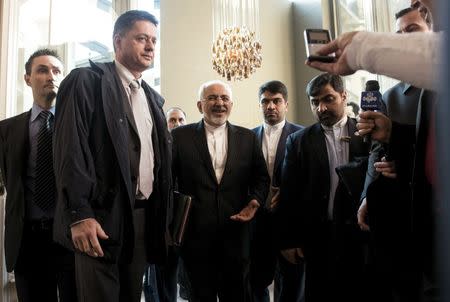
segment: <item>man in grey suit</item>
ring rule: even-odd
[[[165,263],[167,252],[166,232],[170,218],[169,204],[171,191],[171,146],[163,109],[164,99],[142,79],[142,73],[152,64],[157,38],[157,19],[147,12],[132,10],[120,15],[114,26],[113,39],[116,61],[109,63],[91,63],[91,67],[74,69],[62,83],[59,91],[55,129],[55,171],[59,196],[55,216],[55,240],[76,251],[75,266],[77,278],[77,289],[80,301],[125,301],[136,302],[141,300],[143,274],[148,263]]]
[[[220,81],[212,81],[203,84],[200,88],[197,106],[203,118],[200,122],[172,129],[173,143],[173,170],[180,192],[193,197],[193,204],[181,252],[187,273],[191,282],[191,292],[190,301],[216,301],[218,295],[220,301],[240,302],[249,300],[248,279],[250,244],[250,223],[257,210],[266,201],[269,184],[269,178],[262,153],[255,134],[250,130],[232,124],[227,121],[233,106],[232,94],[230,86]]]
[[[264,83],[259,89],[258,95],[260,108],[265,122],[260,126],[253,129],[261,146],[271,180],[270,192],[265,205],[258,211],[254,226],[255,227],[252,248],[251,276],[253,300],[261,302],[270,301],[268,287],[275,278],[274,295],[274,301],[304,302],[303,286],[304,282],[303,276],[304,266],[303,262],[298,264],[292,264],[282,257],[274,242],[274,235],[272,221],[272,211],[276,206],[279,200],[279,188],[281,180],[281,169],[284,158],[286,138],[292,133],[302,129],[302,126],[291,123],[286,120],[286,114],[288,110],[288,93],[287,88],[282,82],[274,80]]]
[[[7,193],[5,209],[5,255],[7,272],[14,271],[18,298],[20,302],[33,301],[58,301],[58,291],[60,301],[76,301],[74,261],[74,254],[53,241],[52,236],[56,192],[52,161],[52,136],[54,120],[56,95],[63,76],[63,65],[57,53],[49,49],[39,49],[31,55],[25,65],[25,83],[32,88],[33,104],[31,110],[0,122],[0,167]]]
[[[374,141],[369,159],[369,164],[366,179],[365,190],[362,195],[362,203],[358,212],[358,222],[363,230],[370,230],[375,257],[376,287],[374,291],[382,301],[415,301],[419,300],[420,278],[420,265],[414,264],[418,258],[417,253],[417,240],[410,229],[412,213],[411,186],[409,182],[414,164],[413,160],[416,148],[413,141],[402,144],[402,156],[394,161],[388,161],[389,145]],[[385,107],[382,111],[393,121],[411,129],[414,134],[415,130],[419,103],[423,90],[406,83],[399,83],[385,92],[383,99]],[[417,9],[409,7],[396,13],[396,33],[425,32],[430,32],[432,26],[430,16]],[[370,215],[370,224],[366,221]]]

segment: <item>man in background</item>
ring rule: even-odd
[[[24,81],[32,89],[33,105],[31,110],[0,122],[0,168],[7,192],[5,220],[5,253],[7,272],[14,271],[16,288],[19,301],[59,301],[76,301],[74,258],[73,252],[52,241],[56,198],[55,179],[53,167],[52,137],[54,121],[56,96],[60,83],[63,78],[63,65],[56,51],[48,49],[39,49],[31,55],[25,65]]]
[[[172,107],[167,110],[166,115],[167,124],[169,131],[179,126],[187,124],[186,123],[186,114],[181,108],[177,107]]]
[[[253,130],[256,135],[262,149],[271,182],[269,194],[265,204],[258,211],[255,221],[255,228],[252,248],[251,277],[253,300],[263,302],[270,302],[268,288],[274,279],[274,301],[284,302],[299,302],[304,301],[304,263],[292,264],[283,257],[275,245],[275,238],[277,234],[273,231],[272,211],[277,205],[280,196],[279,189],[281,181],[281,169],[284,158],[286,138],[293,132],[303,129],[302,126],[291,123],[286,120],[286,114],[288,110],[288,93],[287,88],[281,81],[270,81],[263,84],[259,89],[259,106],[263,115],[264,123]]]
[[[386,107],[384,111],[391,120],[402,125],[403,130],[411,134],[402,136],[400,156],[390,161],[386,159],[392,156],[389,144],[375,143],[371,152],[366,180],[366,192],[362,194],[364,198],[358,213],[358,222],[364,230],[370,228],[372,242],[373,254],[375,258],[376,284],[374,291],[383,301],[421,301],[422,292],[423,264],[417,259],[422,259],[421,252],[429,243],[418,243],[417,231],[413,232],[412,225],[417,223],[413,201],[411,196],[418,196],[418,181],[411,182],[413,173],[420,171],[420,165],[414,166],[415,151],[423,148],[424,142],[416,139],[416,121],[423,126],[426,120],[417,116],[420,103],[422,106],[421,113],[426,111],[421,100],[424,91],[406,83],[399,83],[387,91],[383,96]],[[432,27],[430,15],[416,8],[408,7],[396,13],[396,30],[399,34],[414,32],[430,32]],[[394,173],[387,171],[391,167],[395,169]],[[370,224],[365,219],[370,215]],[[421,225],[421,232],[426,230]],[[426,213],[423,207],[422,215]],[[426,237],[432,237],[431,233]]]

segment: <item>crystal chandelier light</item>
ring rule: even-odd
[[[248,77],[260,67],[262,62],[261,49],[262,47],[259,41],[259,0],[213,0],[213,34],[212,59],[213,69],[228,80],[241,80]]]

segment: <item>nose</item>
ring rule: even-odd
[[[220,106],[224,105],[224,101],[223,101],[222,97],[219,96],[215,101],[215,105],[218,106]]]
[[[48,74],[49,76],[49,80],[54,81],[57,77],[57,75],[52,71],[51,70]]]
[[[321,102],[320,102],[317,108],[318,112],[323,112],[327,110],[327,108],[325,104]]]
[[[154,50],[154,44],[152,40],[150,39],[148,39],[146,45],[146,49],[152,51]]]
[[[273,101],[271,101],[267,104],[267,108],[270,109],[274,109],[275,107],[275,105]]]
[[[180,122],[178,121],[174,121],[173,125],[174,123],[174,128],[180,126]]]

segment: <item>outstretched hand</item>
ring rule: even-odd
[[[252,199],[248,204],[247,206],[242,209],[239,213],[231,216],[230,219],[241,222],[247,222],[253,219],[254,216],[256,212],[259,207],[259,203],[256,199]]]

